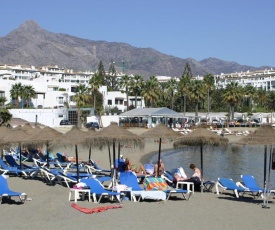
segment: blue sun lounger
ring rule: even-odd
[[[216,183],[216,191],[218,195],[220,193],[219,188],[219,187],[222,188],[222,191],[228,190],[233,191],[237,198],[239,198],[239,194],[241,193],[245,194],[244,193],[248,190],[242,187],[237,186],[235,182],[230,178],[218,178],[218,181]]]
[[[18,196],[21,202],[24,203],[27,198],[27,194],[13,191],[9,189],[8,185],[7,180],[3,175],[0,175],[0,205],[2,201],[2,197],[6,197],[10,198],[11,197]]]

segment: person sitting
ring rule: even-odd
[[[133,165],[127,157],[125,160],[124,170],[127,171],[131,171],[137,174],[138,175],[142,175],[146,174],[146,173],[145,169],[143,165],[140,165],[139,169],[134,163]]]
[[[157,163],[155,164],[154,169],[154,173],[153,173],[155,177],[157,177],[163,175],[165,170],[165,166],[161,159],[160,158],[159,164]]]
[[[194,184],[195,191],[200,191],[201,181],[201,171],[194,165],[196,164],[190,164],[190,170],[191,168],[194,172],[190,179],[187,181],[193,182]]]

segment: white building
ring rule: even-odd
[[[75,88],[80,84],[85,84],[89,88],[89,81],[94,74],[95,73],[89,71],[79,72],[75,72],[69,69],[63,69],[56,66],[47,66],[36,69],[34,66],[8,65],[2,65],[0,68],[0,96],[3,96],[7,98],[7,104],[13,99],[10,96],[10,91],[13,85],[20,82],[23,85],[32,85],[37,94],[37,97],[31,101],[30,106],[36,108],[63,108],[65,102],[68,103],[69,107],[75,107],[75,103],[69,99],[75,94]],[[98,89],[102,93],[104,100],[103,108],[112,109],[116,107],[121,113],[127,110],[127,103],[126,94],[119,91],[108,92],[106,86],[103,86]],[[137,103],[137,109],[144,105],[142,98],[138,96]],[[135,105],[135,100],[133,97],[129,97],[129,106]],[[19,106],[23,105],[22,100]]]

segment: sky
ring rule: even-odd
[[[23,0],[0,0],[0,37],[3,37],[26,21],[31,19],[37,22],[41,27],[50,32],[67,34],[81,38],[98,41],[123,42],[138,48],[152,48],[162,53],[181,58],[193,58],[198,61],[212,57],[227,61],[233,61],[243,65],[258,67],[263,66],[275,66],[275,0],[161,0]]]

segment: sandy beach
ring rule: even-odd
[[[175,195],[167,201],[162,202],[152,201],[145,201],[137,202],[123,201],[122,208],[108,210],[103,212],[91,214],[85,214],[71,207],[72,201],[68,201],[69,189],[58,184],[51,186],[47,185],[39,179],[25,179],[18,177],[11,176],[8,180],[10,189],[27,193],[30,199],[24,204],[19,203],[18,197],[13,199],[15,202],[8,203],[4,202],[0,205],[1,219],[1,229],[89,229],[169,229],[248,229],[272,229],[275,223],[273,219],[275,212],[274,200],[272,195],[269,205],[271,209],[262,209],[262,199],[253,199],[248,195],[238,199],[234,197],[232,193],[226,193],[221,195],[217,195],[214,188],[213,192],[199,193],[192,195],[189,201],[183,200],[181,195]],[[151,140],[146,140],[145,148],[142,150],[135,149],[130,146],[126,146],[122,150],[124,157],[129,157],[134,163],[145,163],[152,153],[158,150],[158,143]],[[101,150],[93,149],[92,154],[92,158],[99,163],[102,168],[108,168],[109,164],[108,153],[106,149]],[[118,205],[115,203],[111,203],[107,200],[100,204],[79,200],[76,205],[88,208],[93,208],[111,205]],[[79,149],[79,157],[82,159],[88,159],[88,149]],[[129,131],[138,134],[146,131],[146,129],[133,128]],[[229,135],[228,137],[231,143],[243,136]],[[163,150],[172,148],[172,143],[166,143],[161,146]],[[72,157],[74,152],[65,151]],[[251,132],[255,128],[246,128]],[[62,132],[66,132],[63,127]],[[53,150],[56,152],[61,150]]]

